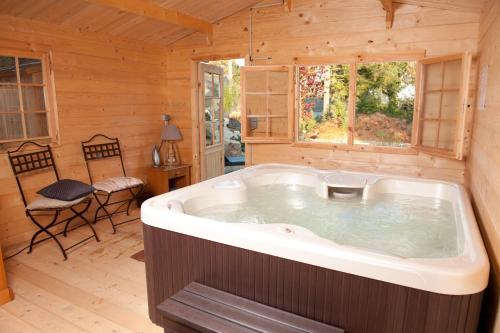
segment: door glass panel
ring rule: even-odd
[[[24,111],[36,111],[45,110],[45,104],[44,91],[43,87],[23,86],[22,89],[23,101]]]
[[[216,120],[214,124],[214,144],[218,144],[221,143],[220,128],[220,121]]]
[[[0,56],[0,83],[16,83],[17,81],[15,58],[13,57],[4,56]]]
[[[213,75],[214,93],[214,97],[219,97],[221,96],[221,92],[220,75],[216,74]]]
[[[214,116],[216,120],[220,120],[221,118],[221,107],[220,102],[221,104],[221,99],[213,99],[213,106]]]
[[[204,85],[205,89],[204,94],[206,96],[212,96],[212,75],[209,73],[204,73]]]
[[[212,115],[212,98],[210,97],[205,97],[205,120],[212,120],[213,116]]]
[[[41,60],[39,59],[19,58],[19,64],[20,78],[22,83],[43,84],[42,69]]]
[[[20,110],[19,99],[19,95],[17,86],[4,86],[0,85],[0,112],[19,112]]]
[[[26,125],[27,135],[30,137],[41,137],[48,136],[49,134],[48,130],[47,117],[46,113],[26,113],[25,117],[26,121]]]
[[[213,143],[213,137],[214,135],[212,127],[212,122],[210,121],[205,121],[205,134],[206,132],[205,138],[206,142],[206,146],[211,146]]]
[[[22,119],[20,114],[0,114],[0,140],[4,140],[15,139],[23,137]]]

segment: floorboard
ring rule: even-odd
[[[15,293],[15,300],[0,307],[0,333],[30,332],[63,332],[67,333],[78,332],[100,332],[127,333],[134,332],[159,333],[163,330],[150,321],[147,312],[147,300],[144,264],[129,257],[143,249],[142,236],[142,226],[140,220],[119,226],[116,234],[112,234],[109,223],[103,220],[97,223],[96,229],[102,242],[90,240],[68,252],[68,260],[64,261],[54,242],[48,241],[36,246],[31,255],[24,252],[5,262],[9,282]],[[83,227],[72,231],[66,239],[62,239],[63,244],[67,246],[89,234],[88,228]],[[131,215],[138,216],[140,210],[136,210]],[[128,218],[123,215],[122,220]]]

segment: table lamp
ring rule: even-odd
[[[180,131],[177,125],[169,124],[169,120],[172,118],[166,114],[161,117],[164,121],[164,127],[161,134],[161,139],[162,141],[159,149],[161,152],[161,148],[164,142],[168,143],[167,144],[166,160],[164,159],[163,166],[168,166],[168,167],[180,165],[180,156],[179,149],[176,142],[182,140],[182,136]]]

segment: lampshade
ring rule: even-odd
[[[182,140],[182,136],[180,131],[178,127],[177,126],[172,124],[169,124],[165,126],[164,127],[161,134],[161,139],[164,141],[177,141]]]

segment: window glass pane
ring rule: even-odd
[[[265,85],[267,72],[263,71],[249,71],[245,72],[245,87],[244,85],[245,92],[261,93],[265,93],[267,92],[267,88]]]
[[[220,89],[221,88],[220,81],[220,75],[216,74],[214,74],[213,77],[214,83],[213,81],[214,87],[214,97],[219,97],[221,96]]]
[[[212,96],[212,74],[208,73],[204,73],[204,81],[205,93],[204,91],[205,96]]]
[[[288,131],[288,118],[274,117],[275,118],[270,118],[270,136],[280,138],[287,137]]]
[[[462,60],[454,60],[452,61],[446,61],[444,64],[444,76],[443,89],[459,89],[461,81],[461,70]]]
[[[337,65],[303,66],[299,67],[299,139],[300,141],[342,143],[347,143],[348,131],[348,121],[349,71],[349,65],[344,65],[341,64]]]
[[[19,95],[17,86],[4,86],[0,85],[0,112],[19,112],[20,110],[19,99]]]
[[[267,113],[267,95],[261,94],[250,94],[246,95],[246,104],[245,102],[246,111],[247,115],[266,115]]]
[[[36,111],[45,110],[45,106],[44,91],[43,87],[22,86],[23,103],[24,111]]]
[[[248,117],[247,120],[247,135],[250,137],[266,137],[267,135],[267,119],[265,118],[258,118]]]
[[[15,59],[14,57],[2,56],[0,54],[0,83],[16,83],[17,81],[16,68],[15,63]]]
[[[287,116],[288,112],[288,96],[286,95],[269,95],[268,98],[268,110],[270,115],[278,115]]]
[[[19,58],[19,64],[20,78],[22,83],[26,83],[41,84],[43,83],[42,70],[41,60],[39,59]]]
[[[455,134],[456,122],[454,121],[442,121],[444,122],[440,122],[438,148],[444,149],[446,150],[453,151],[455,143]]]
[[[411,142],[411,132],[414,110],[416,62],[387,62],[385,63],[369,63],[357,65],[356,94],[356,114],[354,143],[359,144],[400,147],[409,146]]]
[[[25,113],[27,137],[39,137],[48,136],[49,134],[47,121],[47,117],[46,113]]]
[[[440,91],[435,91],[437,92],[432,92],[424,93],[423,100],[423,115],[425,119],[438,119],[439,117],[440,109],[440,105],[442,97],[442,92]]]
[[[278,93],[285,94],[287,93],[288,83],[288,72],[269,72],[268,85],[268,91],[274,93]]]
[[[0,140],[18,139],[23,137],[22,119],[20,114],[0,114]]]
[[[425,67],[425,90],[438,90],[442,89],[442,76],[443,64],[441,63],[435,63],[433,64],[426,64]]]
[[[441,115],[440,119],[449,120],[455,120],[457,116],[459,109],[459,91],[444,91],[443,94],[441,104]]]
[[[437,145],[437,139],[438,121],[423,121],[422,127],[421,142],[422,146],[429,147],[436,147]]]

